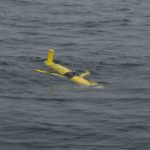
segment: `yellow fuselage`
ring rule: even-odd
[[[50,67],[50,69],[54,71],[56,73],[60,75],[65,76],[65,74],[72,72],[73,71],[61,65],[55,63],[49,64],[46,62],[45,63],[46,65]],[[84,78],[79,76],[80,75],[74,75],[73,77],[69,78],[70,80],[80,85],[89,86],[93,86],[98,84],[96,82],[92,82]]]

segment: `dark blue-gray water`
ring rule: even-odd
[[[144,0],[63,0],[0,0],[0,150],[150,150],[150,0]],[[105,85],[104,89],[86,88],[79,87],[68,80],[52,76],[34,72],[34,68],[44,68],[43,61],[46,57],[49,48],[53,48],[56,52],[55,59],[69,68],[76,70],[83,70],[88,69],[93,73],[89,78]]]

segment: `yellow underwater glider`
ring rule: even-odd
[[[39,69],[35,69],[35,71],[42,73],[54,75],[56,76],[70,79],[71,81],[79,85],[86,86],[97,86],[98,84],[98,83],[91,81],[85,78],[86,76],[90,75],[90,72],[89,71],[85,71],[85,72],[78,74],[80,73],[71,70],[59,64],[54,63],[53,59],[54,55],[54,51],[53,49],[49,49],[47,60],[44,61],[45,65],[49,67],[50,71],[47,71]]]

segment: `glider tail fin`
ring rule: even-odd
[[[52,64],[53,64],[54,50],[53,49],[49,49],[48,56],[47,55],[47,60],[43,61],[45,62],[45,65],[50,66]]]

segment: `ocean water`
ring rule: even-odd
[[[0,150],[150,150],[150,0],[92,0],[79,0],[77,1],[69,0],[0,0]],[[92,73],[89,78],[104,85],[104,89],[88,88],[79,87],[68,80],[57,77],[34,72],[34,68],[44,68],[43,60],[45,59],[49,48],[55,49],[55,60],[74,70],[90,70]]]

